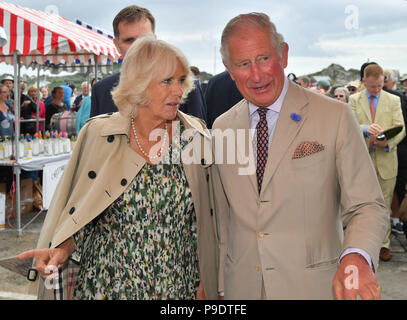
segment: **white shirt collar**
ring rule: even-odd
[[[269,109],[275,112],[280,113],[286,94],[288,90],[289,84],[288,80],[285,76],[284,78],[284,85],[280,95],[278,99],[271,105],[267,107]],[[249,102],[249,113],[250,117],[252,116],[254,112],[256,112],[259,107]]]

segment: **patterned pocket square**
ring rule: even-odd
[[[298,159],[306,157],[324,150],[325,148],[324,146],[315,141],[314,142],[306,141],[298,145],[296,149],[292,158],[293,159]]]

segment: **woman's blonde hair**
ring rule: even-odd
[[[119,84],[112,92],[113,99],[121,114],[128,117],[133,117],[137,115],[137,106],[144,106],[150,104],[150,98],[148,94],[148,87],[152,81],[160,81],[172,77],[176,71],[179,62],[181,63],[185,73],[186,78],[182,85],[183,91],[183,100],[193,88],[193,80],[187,59],[179,49],[161,40],[158,40],[151,36],[146,35],[138,38],[132,45],[127,52],[122,64]]]
[[[29,87],[27,91],[27,95],[30,91],[33,91],[37,92],[37,87],[34,85],[33,85]]]

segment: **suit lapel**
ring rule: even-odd
[[[308,105],[308,99],[302,90],[290,82],[288,90],[282,106],[276,126],[271,146],[269,153],[262,185],[262,193],[265,190],[267,185],[271,180],[282,159],[285,155],[292,142],[299,132],[306,120],[307,116],[308,108],[305,107]],[[297,122],[290,117],[294,113],[301,117],[301,120]]]
[[[252,139],[250,132],[250,123],[248,101],[244,100],[239,103],[239,105],[235,111],[235,117],[232,123],[236,134],[238,129],[239,130],[244,130],[245,137],[244,141],[245,145],[243,149],[240,141],[238,141],[239,135],[238,134],[234,135],[237,141],[236,145],[237,149],[237,154],[242,159],[249,157],[253,162],[255,158],[253,152],[254,152],[253,148]],[[258,194],[258,187],[257,182],[256,171],[254,168],[254,173],[246,175],[250,181],[253,188],[256,194]],[[241,167],[241,165],[237,162],[237,166]],[[253,165],[256,166],[256,164]]]
[[[382,90],[380,94],[376,109],[375,121],[376,123],[381,122],[380,119],[384,113],[384,107],[386,104],[386,98],[387,98],[384,93],[384,90]],[[383,129],[385,129],[384,127]]]

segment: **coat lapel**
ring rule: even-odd
[[[282,159],[285,155],[289,147],[307,119],[307,111],[308,99],[302,90],[290,82],[288,90],[282,106],[276,126],[271,146],[270,148],[262,185],[262,193],[265,190],[267,185],[271,180]],[[290,117],[294,113],[300,116],[301,120],[297,122]]]

